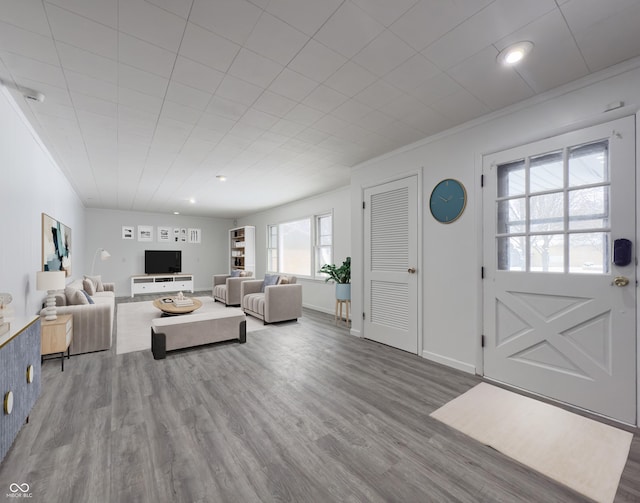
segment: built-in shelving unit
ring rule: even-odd
[[[154,275],[151,274],[147,275],[131,276],[131,297],[137,294],[159,293],[185,291],[194,292],[194,276],[190,274],[170,274],[164,275],[160,274]]]
[[[229,234],[230,262],[229,271],[240,270],[253,272],[255,274],[255,226],[245,226],[236,228],[230,229]]]

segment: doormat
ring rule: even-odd
[[[633,434],[578,415],[548,404],[485,383],[481,383],[433,412],[430,416],[484,444],[598,502],[607,503],[613,502],[628,455]]]

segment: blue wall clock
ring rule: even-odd
[[[466,189],[462,183],[454,179],[445,179],[438,183],[432,191],[430,199],[430,209],[433,216],[438,222],[448,224],[454,222],[461,216],[466,206],[467,196]]]

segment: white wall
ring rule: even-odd
[[[212,275],[228,272],[228,266],[228,229],[233,227],[233,220],[190,216],[100,209],[87,209],[87,236],[84,245],[86,256],[86,266],[83,274],[89,274],[95,253],[98,248],[105,248],[112,256],[106,261],[96,259],[95,274],[100,274],[104,281],[115,282],[116,296],[130,296],[130,276],[144,274],[144,250],[182,250],[182,272],[194,274],[195,290],[212,290]],[[198,228],[202,231],[200,244],[188,243],[158,242],[157,226],[176,228]],[[122,226],[133,226],[136,233],[138,224],[153,226],[153,242],[139,242],[137,238],[130,240],[122,240]]]
[[[256,278],[262,278],[266,271],[267,258],[266,251],[266,233],[267,225],[284,222],[333,211],[333,251],[334,263],[341,264],[346,257],[351,255],[351,226],[350,191],[349,186],[326,193],[278,207],[259,213],[238,219],[238,226],[252,225],[256,227]],[[300,279],[299,281],[303,286],[303,306],[329,313],[334,313],[335,305],[335,286],[321,281]],[[282,190],[286,190],[285,183]]]
[[[423,325],[421,333],[424,357],[471,372],[480,364],[479,340],[481,331],[481,282],[480,277],[482,232],[480,178],[483,154],[498,151],[590,123],[603,122],[619,112],[602,113],[610,102],[623,101],[630,106],[629,113],[634,113],[640,101],[640,60],[635,60],[569,85],[453,130],[422,141],[359,166],[353,170],[351,187],[353,236],[352,245],[353,274],[352,301],[354,313],[362,313],[363,244],[362,203],[362,187],[423,167],[423,268],[421,278],[423,293]],[[468,206],[461,219],[450,225],[439,224],[429,215],[428,198],[433,188],[442,178],[456,178],[463,182],[468,192]],[[355,314],[352,333],[362,335],[361,318]]]
[[[41,270],[42,230],[41,216],[43,212],[58,220],[70,228],[72,232],[72,279],[81,275],[84,258],[85,218],[83,205],[66,179],[40,142],[15,102],[6,89],[0,86],[0,213],[2,220],[2,236],[0,240],[0,291],[12,293],[14,300],[11,306],[17,316],[23,317],[38,313],[46,293],[37,291],[35,281],[36,271]]]

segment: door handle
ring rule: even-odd
[[[408,272],[411,274],[415,274],[416,272],[416,268],[412,267],[408,269]]]
[[[616,276],[613,281],[613,285],[620,287],[624,287],[628,285],[630,280],[626,277],[622,276]]]

